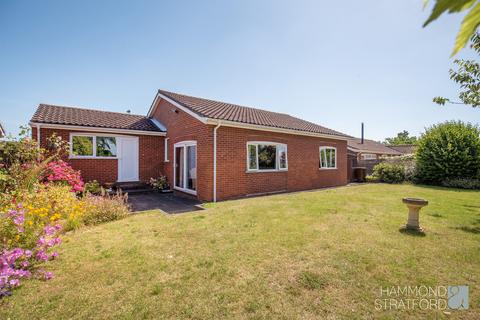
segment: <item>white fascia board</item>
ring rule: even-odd
[[[29,125],[33,127],[34,126],[39,126],[42,128],[54,129],[73,130],[80,131],[97,132],[116,133],[138,135],[163,136],[166,136],[166,132],[144,131],[138,130],[120,129],[110,128],[96,127],[80,126],[70,125],[52,124],[44,123],[30,122]]]
[[[259,125],[243,123],[225,120],[219,120],[208,118],[206,121],[207,124],[216,125],[221,124],[223,126],[233,127],[254,130],[282,133],[295,135],[308,136],[328,139],[337,140],[341,140],[346,141],[349,139],[346,137],[342,137],[342,136],[322,134],[296,130],[279,128]]]
[[[157,94],[151,106],[147,115],[147,117],[152,118],[157,106],[157,101],[158,103],[159,99],[163,99],[181,110],[186,113],[203,123],[207,123],[207,118],[201,116],[187,108],[163,94],[159,92],[157,92]]]

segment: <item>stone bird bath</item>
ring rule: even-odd
[[[419,213],[421,208],[428,205],[428,201],[423,199],[413,198],[403,198],[401,202],[405,203],[409,210],[408,219],[405,229],[419,232],[423,232],[423,229],[420,227],[419,222]]]

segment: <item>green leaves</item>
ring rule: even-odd
[[[454,55],[466,45],[469,39],[474,33],[480,24],[480,3],[479,3],[467,14],[462,22],[460,30],[457,36],[454,49],[452,56]]]
[[[469,9],[470,10],[463,20],[455,42],[454,49],[451,56],[453,56],[466,46],[467,43],[470,38],[475,32],[480,23],[480,3],[476,0],[436,0],[436,2],[429,17],[422,26],[425,27],[444,13],[457,13]],[[428,3],[428,0],[424,1],[425,5]]]
[[[451,121],[432,126],[426,130],[419,141],[419,145],[416,153],[418,178],[424,183],[439,184],[449,179],[473,179],[479,177],[480,173],[480,132],[479,128],[470,124],[457,121]]]

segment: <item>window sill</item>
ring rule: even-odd
[[[281,172],[288,172],[288,169],[282,169],[280,170],[274,169],[272,170],[247,170],[246,173],[264,173]]]
[[[322,171],[325,170],[335,170],[339,169],[336,167],[334,168],[320,168],[318,169]]]

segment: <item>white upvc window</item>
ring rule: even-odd
[[[362,154],[362,159],[365,160],[375,160],[377,159],[377,155],[375,154],[371,154],[365,153],[367,154]]]
[[[323,146],[319,148],[320,154],[319,169],[336,169],[337,167],[336,154],[336,147]]]
[[[87,133],[70,133],[70,158],[94,158],[117,159],[117,140],[115,136],[106,134],[98,135],[94,135]]]
[[[174,168],[174,189],[195,195],[197,194],[197,145],[196,141],[183,141],[174,144],[174,152],[173,156]]]
[[[288,153],[286,144],[272,142],[256,141],[247,142],[247,172],[259,172],[282,171],[288,170]]]
[[[164,162],[169,162],[168,149],[168,142],[169,138],[165,138],[164,143],[164,152],[165,156],[164,157]]]

